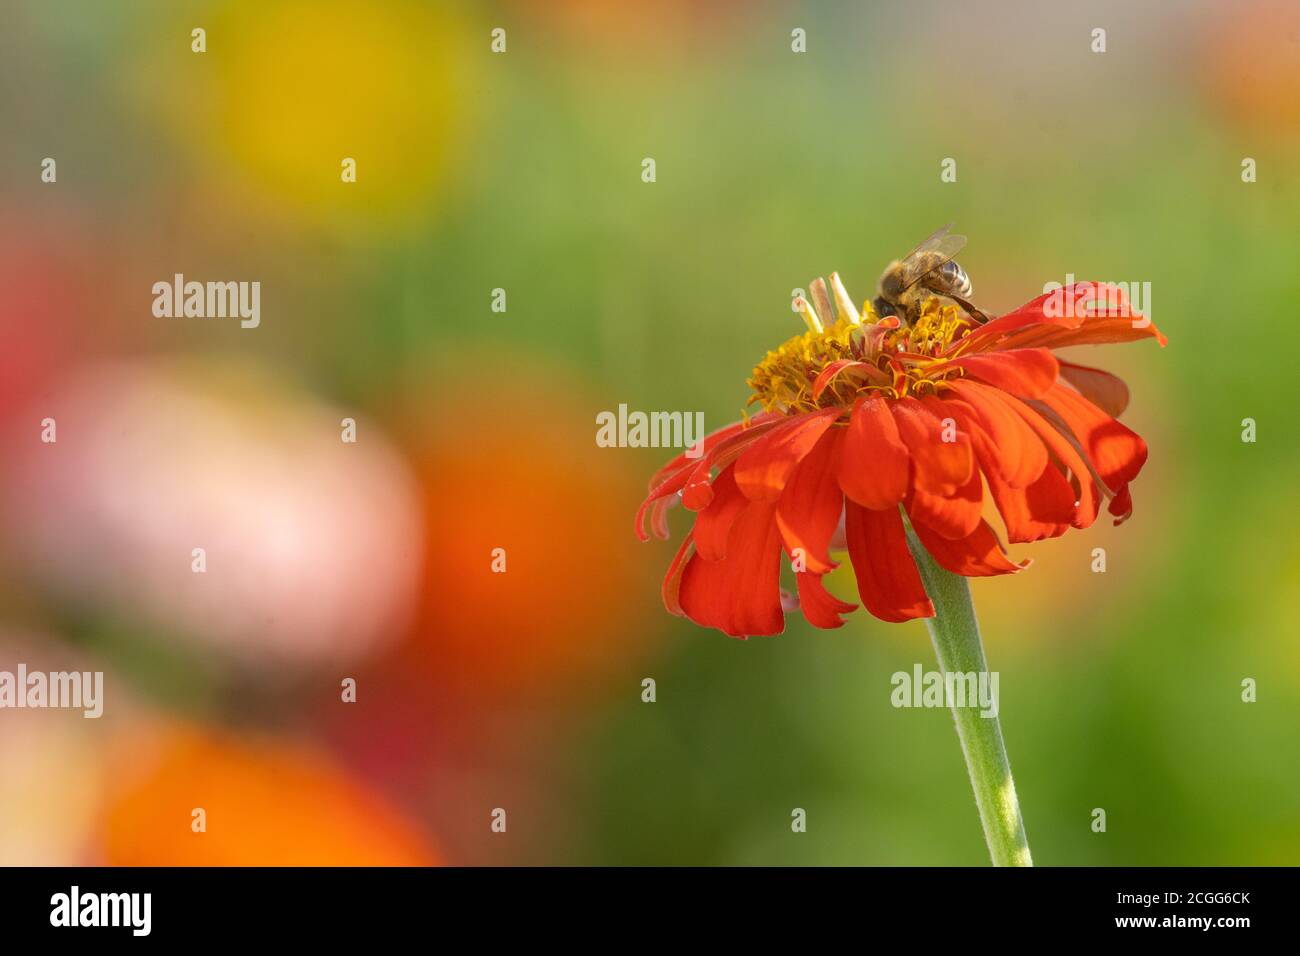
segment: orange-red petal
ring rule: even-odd
[[[1058,348],[1073,345],[1131,341],[1152,336],[1163,346],[1167,340],[1151,322],[1132,309],[1122,289],[1095,282],[1081,282],[1044,295],[982,326],[954,344],[951,351],[966,354],[1024,348]],[[1095,306],[1109,299],[1118,307],[1109,313]]]
[[[935,494],[950,494],[968,483],[974,469],[973,456],[969,437],[958,429],[952,430],[954,441],[944,441],[947,434],[944,423],[914,398],[904,398],[891,403],[890,408],[898,428],[898,432],[909,452],[912,461],[915,485]]]
[[[1123,380],[1109,372],[1099,369],[1060,360],[1060,376],[1081,394],[1103,411],[1115,418],[1125,411],[1129,402],[1129,391]]]
[[[705,453],[689,471],[689,477],[682,489],[682,503],[688,510],[699,511],[707,507],[712,499],[711,475],[714,468],[724,468],[736,460],[744,451],[765,435],[775,430],[781,423],[779,419],[772,419],[729,436]]]
[[[690,469],[681,469],[653,488],[637,510],[635,518],[635,530],[639,539],[645,541],[650,538],[645,528],[645,515],[650,506],[669,495],[675,494],[685,485],[691,474]],[[657,519],[652,523],[655,534],[662,538],[668,538],[667,527]]]
[[[734,637],[777,634],[783,630],[784,620],[781,606],[779,580],[781,556],[780,540],[774,519],[775,504],[751,501],[733,523],[728,542],[726,558],[709,562],[696,553],[687,560],[681,580],[678,599],[683,612],[698,625],[717,628]]]
[[[741,432],[769,422],[779,420],[779,416],[764,411],[750,419],[731,423],[705,436],[702,441],[702,455],[706,455],[725,440]],[[651,489],[660,484],[670,475],[682,468],[694,468],[701,456],[689,457],[690,448],[676,456],[656,472],[650,482]]]
[[[988,434],[997,453],[994,459],[995,468],[1007,483],[1015,487],[1026,487],[1041,475],[1048,462],[1047,451],[1041,440],[1008,403],[998,389],[975,381],[958,381],[951,384],[952,391],[972,408],[978,419],[977,424]]]
[[[677,616],[685,615],[680,604],[679,595],[682,577],[693,541],[693,532],[687,532],[683,539],[682,543],[669,566],[661,588],[661,595],[666,609],[671,613]]]
[[[1071,442],[1066,439],[1050,422],[1024,402],[1014,399],[1009,403],[1037,433],[1052,454],[1073,477],[1076,486],[1074,490],[1076,497],[1072,527],[1083,528],[1090,526],[1096,518],[1100,507],[1099,493],[1092,476],[1092,471]]]
[[[977,450],[993,500],[1004,522],[1009,543],[1024,543],[1061,536],[1070,526],[1075,512],[1076,495],[1067,478],[1055,465],[1049,464],[1036,481],[1023,488],[1013,487],[998,475],[990,457],[996,455],[996,451],[986,452],[981,440],[977,439]]]
[[[971,534],[981,521],[983,494],[981,474],[978,469],[973,469],[970,479],[962,487],[947,495],[940,495],[929,492],[918,486],[912,489],[906,504],[906,509],[914,524],[926,526],[945,538],[962,539]]]
[[[806,569],[820,575],[838,566],[829,556],[829,542],[838,525],[843,505],[843,497],[837,478],[844,429],[830,428],[799,465],[786,485],[777,505],[776,520],[787,551],[802,550]]]
[[[1146,443],[1139,436],[1072,389],[1057,385],[1040,399],[1060,417],[1070,429],[1088,455],[1098,474],[1110,489],[1117,489],[1135,478],[1144,464],[1148,455]]]
[[[1076,495],[1067,478],[1052,462],[1044,445],[1042,450],[1046,466],[1038,478],[1027,487],[1014,487],[1001,475],[1005,469],[1003,449],[990,437],[989,430],[970,404],[962,400],[926,398],[926,402],[939,414],[952,417],[970,434],[977,462],[1006,526],[1009,540],[1016,543],[1058,536],[1069,528],[1075,512]],[[1003,398],[1004,407],[1018,418],[1015,399]],[[1021,419],[1022,426],[1029,432],[1029,440],[1042,445],[1042,439]]]
[[[698,513],[693,530],[697,552],[704,560],[715,561],[722,560],[727,555],[728,537],[734,523],[749,502],[736,486],[732,467],[721,472],[713,483],[713,496],[710,504]]]
[[[827,429],[843,413],[839,407],[832,407],[801,415],[781,425],[746,449],[735,462],[736,482],[744,494],[752,500],[772,502],[778,499],[794,469],[815,446]]]
[[[1078,328],[1067,328],[1043,326],[1025,329],[1015,333],[997,347],[1042,347],[1052,349],[1081,345],[1121,343],[1146,338],[1155,338],[1161,346],[1167,345],[1167,338],[1152,324],[1134,325],[1132,318],[1121,317],[1113,318],[1091,318]]]
[[[669,509],[678,499],[674,496],[666,496],[654,501],[650,508],[649,525],[651,532],[657,537],[665,540],[670,537],[670,531],[667,520],[667,513]]]
[[[796,573],[800,609],[809,622],[818,628],[829,629],[841,627],[844,623],[841,616],[855,610],[857,605],[842,601],[831,594],[825,587],[821,575],[809,572]]]
[[[1118,489],[1108,506],[1108,511],[1115,519],[1114,524],[1117,526],[1124,523],[1132,515],[1133,505],[1129,488],[1127,484]]]
[[[818,375],[813,384],[812,391],[813,400],[817,401],[823,392],[837,376],[849,370],[879,384],[884,384],[889,380],[887,376],[873,365],[852,359],[841,359],[829,363]]]
[[[939,565],[953,573],[968,576],[991,576],[1017,572],[1030,564],[1028,560],[1018,564],[1007,558],[995,533],[986,521],[980,521],[974,531],[964,538],[954,539],[946,538],[915,522],[913,527],[920,542]]]
[[[888,622],[898,622],[935,615],[934,608],[926,594],[914,561],[908,548],[901,513],[897,507],[880,510],[866,509],[850,500],[846,502],[846,538],[863,606],[875,617]]]
[[[839,484],[845,495],[867,508],[882,509],[898,505],[906,495],[909,477],[909,453],[899,434],[898,427],[885,399],[871,395],[856,400],[842,443],[838,477]]]
[[[987,354],[965,355],[953,362],[954,366],[964,368],[967,373],[988,384],[1011,394],[1028,398],[1036,398],[1042,395],[1056,382],[1059,371],[1058,359],[1046,348],[1022,348]]]
[[[960,343],[968,349],[977,346],[982,352],[987,343],[1003,339],[1010,334],[1027,327],[1048,326],[1074,329],[1088,319],[1088,309],[1074,309],[1072,303],[1086,304],[1102,293],[1102,283],[1080,282],[1049,292],[1044,293],[1027,303],[989,322],[975,330]]]

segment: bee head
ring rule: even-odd
[[[904,290],[902,282],[902,263],[896,259],[884,272],[880,278],[879,287],[880,298],[892,302],[897,300]]]

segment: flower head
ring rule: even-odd
[[[1133,511],[1129,486],[1148,457],[1144,440],[1116,420],[1129,401],[1126,384],[1108,372],[1058,359],[1052,349],[1163,337],[1116,286],[1076,282],[984,324],[937,296],[925,300],[911,325],[878,316],[868,303],[859,314],[834,274],[835,316],[821,282],[818,308],[795,300],[809,329],[765,355],[749,380],[761,412],[708,435],[697,455],[680,454],[656,473],[636,518],[637,535],[668,537],[667,508],[679,500],[696,518],[667,571],[662,594],[667,610],[737,637],[780,633],[786,611],[798,608],[818,628],[840,627],[854,606],[831,595],[821,579],[837,565],[830,552],[848,550],[862,603],[876,618],[894,622],[935,615],[906,542],[904,515],[935,561],[952,572],[975,577],[1018,572],[1030,562],[1012,562],[985,516],[986,498],[997,508],[1010,543],[1030,542],[1091,525],[1104,503],[1118,525]],[[782,553],[790,558],[795,593],[781,589]]]

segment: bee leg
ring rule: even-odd
[[[958,296],[948,293],[948,297],[952,299],[956,302],[974,319],[981,324],[985,324],[991,321],[991,317],[969,301]]]

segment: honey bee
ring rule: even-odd
[[[989,321],[989,316],[969,302],[973,290],[970,278],[954,258],[966,243],[966,236],[949,233],[952,223],[938,230],[902,259],[893,261],[886,269],[879,280],[879,294],[872,303],[880,316],[897,316],[908,325],[912,325],[919,314],[921,306],[928,295],[938,295],[955,301],[976,321],[982,323]]]

